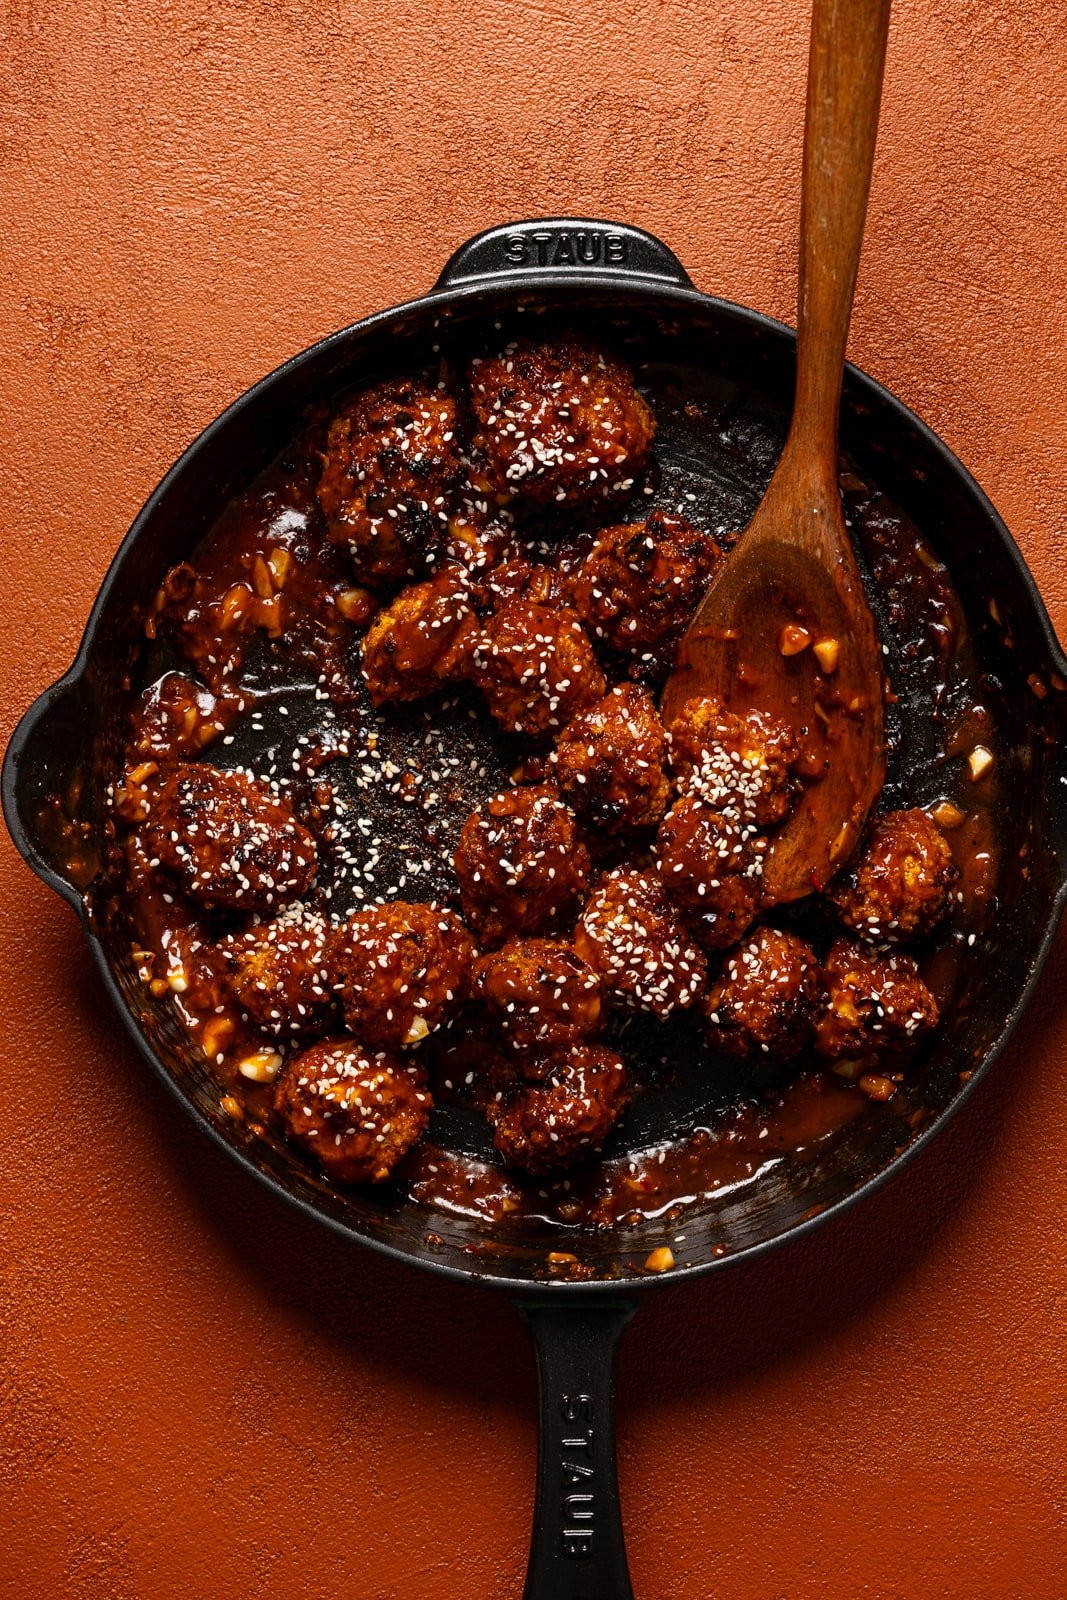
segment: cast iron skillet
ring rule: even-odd
[[[765,486],[792,399],[794,338],[789,330],[752,311],[698,293],[671,250],[643,231],[596,220],[527,221],[484,232],[455,252],[430,294],[323,339],[253,387],[200,435],[149,498],[110,566],[74,666],[22,717],[2,771],[4,812],[14,841],[33,870],[80,913],[103,984],[145,1058],[206,1133],[251,1172],[307,1213],[375,1250],[450,1277],[500,1288],[513,1296],[532,1330],[539,1362],[541,1427],[536,1506],[526,1600],[620,1600],[631,1595],[618,1502],[613,1439],[614,1362],[618,1341],[642,1294],[661,1279],[640,1271],[651,1248],[673,1243],[680,1224],[665,1217],[591,1236],[532,1221],[509,1227],[433,1212],[389,1193],[341,1194],[318,1177],[297,1150],[262,1138],[220,1113],[218,1086],[160,1007],[144,998],[101,871],[104,787],[119,758],[130,674],[143,640],[134,610],[172,563],[187,556],[226,504],[293,436],[309,403],[424,361],[431,346],[500,323],[504,334],[554,316],[620,343],[652,386],[673,392],[677,412],[656,443],[666,476],[695,497],[695,511],[743,525]],[[980,696],[996,709],[995,752],[1004,796],[994,821],[999,847],[994,909],[969,952],[958,995],[918,1075],[906,1123],[892,1105],[872,1106],[802,1163],[777,1162],[740,1190],[689,1208],[672,1282],[749,1258],[830,1219],[885,1180],[936,1134],[993,1063],[1023,1010],[1046,956],[1064,899],[1067,874],[1067,752],[1063,740],[1067,667],[1035,585],[1009,533],[977,485],[941,441],[884,389],[850,366],[843,386],[842,449],[856,472],[885,491],[916,523],[951,575],[963,605]],[[622,1133],[622,1148],[634,1150],[664,1141],[714,1110],[714,1089],[681,1073],[677,1089],[648,1096]],[[905,797],[923,801],[922,755],[937,769],[936,784],[962,755],[929,750],[929,707],[912,673],[896,664],[899,716],[919,776]],[[736,472],[698,427],[686,433],[684,400],[694,395],[722,404],[763,446]],[[544,1257],[552,1249],[577,1254],[593,1274],[586,1282],[545,1281]],[[437,1142],[468,1135],[446,1125]]]

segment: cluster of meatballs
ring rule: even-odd
[[[337,922],[312,909],[318,845],[278,792],[248,775],[181,759],[143,784],[138,835],[153,867],[193,904],[244,919],[218,941],[227,988],[242,1016],[287,1058],[274,1087],[274,1107],[287,1132],[342,1183],[385,1180],[427,1128],[433,1072],[449,1083],[458,1061],[507,1164],[532,1175],[558,1174],[602,1148],[631,1095],[628,1067],[608,1041],[612,1016],[692,1011],[719,1052],[789,1061],[804,1052],[872,1067],[937,1023],[937,1005],[902,945],[930,932],[949,909],[956,875],[947,843],[925,811],[888,812],[874,822],[861,857],[827,893],[841,931],[823,959],[797,935],[764,921],[763,856],[796,801],[798,748],[790,730],[757,713],[737,717],[710,696],[692,699],[666,728],[652,697],[721,553],[716,540],[681,517],[654,511],[640,520],[610,524],[611,510],[629,501],[650,462],[656,420],[624,364],[583,341],[564,339],[471,361],[462,388],[402,378],[361,394],[333,419],[325,436],[318,496],[333,541],[349,550],[356,580],[377,596],[378,608],[362,639],[362,673],[375,706],[414,702],[461,683],[474,686],[499,728],[528,742],[518,781],[474,810],[460,832],[453,859],[458,909],[392,900]],[[536,518],[540,544],[522,536]],[[545,528],[558,537],[546,558]]]

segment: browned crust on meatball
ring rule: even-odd
[[[351,1031],[376,1048],[393,1049],[417,1046],[464,999],[475,954],[470,935],[455,913],[425,904],[393,902],[354,913],[339,932],[335,957],[337,980],[346,1022]]]
[[[428,580],[405,588],[372,622],[362,644],[363,674],[374,705],[420,699],[463,676],[479,634],[465,570],[451,565],[442,568]]]
[[[416,378],[393,379],[361,394],[332,419],[328,432],[317,496],[328,521],[330,539],[350,547],[358,577],[370,582],[402,579],[420,572],[444,535],[455,492],[463,476],[456,401],[442,386],[434,387]]]
[[[516,554],[478,577],[476,590],[483,610],[499,610],[504,602],[516,600],[528,605],[572,608],[569,576],[558,566],[532,560],[524,555]]]
[[[512,1049],[533,1052],[564,1049],[592,1035],[599,1026],[602,1008],[600,979],[570,945],[554,939],[511,940],[498,951],[479,960],[474,969],[473,994],[485,1003],[503,1038]]]
[[[502,1091],[499,1100],[490,1104],[487,1114],[494,1131],[494,1143],[508,1165],[536,1176],[563,1171],[598,1153],[628,1102],[628,1074],[622,1059],[601,1045],[582,1044],[552,1063],[548,1076],[541,1082],[518,1081],[512,1091]]]
[[[179,672],[170,671],[144,691],[136,712],[136,736],[132,748],[140,757],[152,757],[159,761],[198,754],[223,731],[232,712],[228,705],[224,710],[212,691]]]
[[[947,914],[958,875],[949,844],[931,818],[919,808],[886,813],[874,821],[862,854],[852,869],[828,890],[828,896],[844,924],[874,944],[900,944],[930,932]]]
[[[484,946],[494,946],[517,934],[558,930],[572,924],[588,883],[589,859],[571,811],[552,788],[540,784],[509,789],[491,798],[465,821],[454,856],[464,915]]]
[[[459,500],[449,519],[440,548],[441,557],[462,567],[473,576],[482,575],[516,555],[513,513],[506,507],[500,507],[487,495],[461,491]]]
[[[665,1018],[675,1010],[693,1004],[706,981],[706,960],[668,899],[656,873],[619,868],[601,878],[582,913],[574,940],[576,951],[601,978],[606,993],[626,1007]]]
[[[497,494],[560,507],[587,507],[625,499],[633,489],[634,478],[648,460],[655,431],[655,415],[637,391],[629,367],[596,346],[572,337],[537,345],[517,340],[498,356],[472,359],[469,371],[470,404],[476,420],[472,451],[478,471]]]
[[[632,675],[656,679],[673,663],[676,647],[722,556],[714,536],[695,527],[683,517],[655,510],[643,521],[601,530],[592,549],[577,566],[572,577],[574,604],[594,640],[627,662]]]
[[[743,715],[732,714],[713,695],[690,698],[669,728],[670,764],[680,793],[691,795],[713,808],[764,828],[780,824],[788,814],[796,791],[790,768],[800,755],[794,734],[766,713],[751,711]]]
[[[648,690],[631,683],[616,687],[569,722],[559,738],[551,760],[554,777],[579,816],[588,824],[612,832],[653,828],[663,820],[670,797],[670,786],[666,776],[667,736]]]
[[[289,1137],[309,1151],[329,1176],[344,1184],[377,1184],[389,1178],[399,1162],[425,1133],[432,1102],[424,1071],[409,1060],[367,1050],[352,1038],[331,1038],[318,1043],[289,1062],[275,1085],[274,1106]]]
[[[754,920],[760,906],[762,891],[762,851],[766,842],[755,835],[755,830],[707,807],[692,797],[685,797],[675,803],[662,824],[657,839],[658,869],[669,898],[691,915],[693,929],[706,949],[721,949],[737,942]]]
[[[912,958],[902,953],[885,955],[847,939],[836,940],[823,967],[828,994],[826,1007],[818,1022],[816,1044],[819,1054],[830,1060],[859,1056],[914,1043],[937,1024],[940,1014],[935,998],[924,983]]]
[[[582,625],[572,611],[512,599],[503,601],[488,622],[471,658],[467,676],[483,692],[493,718],[509,731],[542,738],[563,727],[577,712],[604,694],[605,681]]]
[[[715,1049],[737,1057],[765,1055],[781,1062],[791,1059],[811,1043],[823,995],[822,973],[817,959],[810,947],[794,935],[762,926],[725,957],[722,972],[709,991],[704,1005],[709,1041]]]
[[[280,1038],[298,1038],[324,1032],[340,1010],[333,990],[332,957],[336,929],[320,914],[299,904],[272,921],[258,922],[224,942],[221,949],[228,987],[241,1010],[258,1029]]]
[[[148,818],[142,835],[148,858],[171,876],[187,896],[206,907],[267,912],[308,890],[316,872],[317,852],[314,838],[296,818],[288,803],[241,771],[222,771],[204,763],[176,765],[151,795]]]

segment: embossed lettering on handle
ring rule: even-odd
[[[588,1394],[564,1395],[560,1403],[560,1414],[568,1426],[560,1446],[560,1467],[563,1489],[561,1500],[561,1544],[563,1555],[572,1560],[592,1559],[597,1525],[593,1402]]]
[[[506,236],[504,254],[508,266],[571,267],[625,264],[629,258],[629,242],[621,233],[604,233],[560,228],[553,230],[543,228],[529,234],[515,233]]]
[[[522,1600],[633,1600],[626,1560],[619,1504],[614,1440],[614,1373],[617,1345],[634,1309],[633,1303],[559,1304],[522,1306],[537,1352],[540,1401],[538,1472],[531,1551]]]
[[[435,287],[438,292],[495,278],[542,276],[548,279],[604,275],[630,277],[691,290],[692,284],[674,253],[654,236],[638,228],[591,219],[569,218],[522,221],[487,230],[461,246],[447,263]]]

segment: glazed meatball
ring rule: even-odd
[[[573,612],[512,599],[503,601],[489,621],[473,654],[468,675],[485,696],[493,718],[509,731],[542,737],[564,726],[577,712],[603,695],[606,683],[582,626]]]
[[[573,578],[574,605],[595,640],[630,663],[631,676],[656,677],[673,662],[676,647],[721,557],[715,537],[694,527],[682,517],[655,511],[643,522],[611,527],[599,533],[592,549],[577,566]]]
[[[347,1027],[376,1048],[393,1049],[418,1045],[464,996],[474,959],[474,947],[465,926],[455,914],[429,905],[395,902],[355,912],[340,931],[335,959],[339,989]]]
[[[791,1059],[812,1041],[823,992],[820,966],[810,946],[791,934],[763,926],[727,955],[723,970],[705,998],[705,1012],[709,1025],[709,1039],[714,1048],[738,1058],[763,1053],[782,1061]]]
[[[493,797],[466,820],[454,856],[464,915],[485,946],[495,946],[516,934],[549,931],[572,922],[588,885],[589,856],[579,837],[574,816],[550,787],[538,785],[512,788]]]
[[[629,1009],[649,1012],[662,1018],[694,1002],[706,979],[706,962],[703,953],[696,947],[667,897],[661,881],[654,873],[619,868],[602,877],[582,913],[574,941],[577,952],[600,977],[606,993]]]
[[[473,575],[483,574],[509,558],[514,552],[514,517],[508,508],[491,505],[487,497],[461,493],[458,504],[448,519],[447,527],[440,549],[442,558],[457,564]]]
[[[856,864],[828,893],[843,923],[873,943],[898,944],[930,932],[947,912],[958,873],[947,841],[929,816],[921,808],[887,813],[875,820],[864,849]]]
[[[520,601],[528,605],[571,608],[570,586],[567,576],[559,567],[532,560],[524,555],[512,554],[510,558],[485,573],[478,582],[478,596],[484,608],[496,611],[506,601]]]
[[[599,1024],[602,1010],[600,979],[570,945],[553,939],[512,940],[495,953],[481,958],[475,966],[474,994],[485,1003],[509,1047],[530,1052],[564,1049],[592,1035]]]
[[[332,988],[331,963],[335,929],[324,917],[301,906],[272,921],[257,923],[223,943],[222,950],[228,985],[238,1005],[256,1027],[277,1037],[297,1037],[322,1032],[329,1026],[338,1008]]]
[[[317,497],[328,520],[330,539],[350,547],[358,577],[369,582],[397,580],[419,573],[445,533],[454,493],[463,476],[455,399],[442,387],[434,387],[415,379],[398,379],[362,393],[333,419],[329,427]]]
[[[195,756],[224,730],[226,724],[215,694],[183,674],[171,671],[167,673],[145,690],[136,714],[136,735],[133,745],[134,752],[141,757],[163,760],[179,756]]]
[[[862,1055],[910,1043],[937,1024],[939,1013],[936,1001],[924,983],[912,958],[901,953],[883,956],[849,940],[839,939],[832,947],[823,968],[829,997],[817,1027],[816,1046],[821,1055],[831,1060]]]
[[[329,1177],[347,1184],[382,1183],[425,1132],[432,1103],[424,1071],[409,1060],[367,1051],[352,1038],[335,1038],[320,1042],[292,1060],[275,1084],[274,1106],[290,1138],[310,1150]]]
[[[297,820],[287,802],[241,771],[222,771],[205,764],[182,764],[175,766],[152,796],[143,838],[150,859],[168,873],[188,896],[206,907],[266,912],[309,888],[318,864],[314,838]]]
[[[754,830],[690,797],[685,797],[675,803],[662,824],[657,839],[659,872],[669,897],[696,919],[693,925],[701,942],[709,949],[722,949],[738,941],[753,921],[760,904],[762,887],[762,849],[766,841],[753,837]]]
[[[508,1165],[533,1175],[546,1175],[565,1170],[599,1151],[628,1102],[628,1076],[622,1059],[602,1046],[582,1043],[554,1062],[548,1075],[542,1082],[519,1082],[489,1107],[488,1116],[494,1131],[494,1143]]]
[[[580,817],[591,826],[613,832],[657,827],[665,814],[671,793],[664,768],[667,755],[667,737],[648,691],[633,684],[619,686],[570,721],[561,735],[551,759],[555,780]]]
[[[469,585],[464,570],[447,565],[427,581],[407,587],[373,621],[363,641],[363,673],[374,705],[420,699],[463,675],[479,633],[470,597]]]
[[[590,344],[573,338],[537,345],[520,342],[509,345],[500,356],[471,361],[469,377],[471,406],[477,423],[472,454],[484,470],[485,483],[500,495],[573,508],[601,505],[628,497],[636,476],[648,460],[655,429],[654,413],[635,389],[632,373],[624,364]]]
[[[670,762],[680,793],[693,795],[712,808],[765,828],[782,822],[791,808],[795,785],[789,770],[800,754],[792,732],[767,714],[752,710],[741,717],[730,712],[713,696],[704,696],[691,698],[669,728]]]

